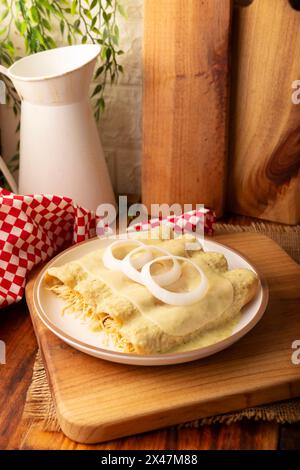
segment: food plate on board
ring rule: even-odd
[[[211,239],[201,240],[191,235],[170,239],[149,239],[149,233],[140,234],[129,240],[110,238],[94,239],[75,245],[56,256],[42,269],[34,285],[34,304],[39,317],[48,329],[69,345],[87,354],[113,362],[145,366],[176,364],[204,358],[225,349],[240,339],[253,328],[262,317],[268,303],[268,288],[255,267],[251,262],[234,250]]]

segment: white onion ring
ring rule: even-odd
[[[131,239],[133,240],[117,240],[109,245],[104,252],[103,257],[103,263],[106,268],[115,271],[121,271],[122,269],[121,264],[122,266],[123,259],[117,259],[113,254],[113,249],[119,246],[133,245],[137,245],[137,247],[144,246],[144,244],[139,240],[135,240]],[[147,260],[150,261],[151,258]]]
[[[165,272],[158,274],[152,276],[155,281],[158,285],[162,287],[167,286],[174,283],[175,282],[179,279],[182,273],[182,271],[180,265],[173,255],[169,255],[167,258],[171,260],[173,264],[172,268]],[[158,260],[157,259],[157,258],[153,260],[154,261]]]
[[[141,273],[138,269],[137,264],[135,259],[135,264],[131,258],[134,254],[142,249],[146,251],[145,255],[144,253],[145,259],[146,257],[147,252],[149,257],[150,255],[150,260],[145,263],[144,265],[153,260],[153,257],[152,252],[150,247],[146,245],[142,245],[137,247],[128,253],[122,261],[121,268],[122,272],[128,277],[132,280],[138,283],[143,284],[144,284],[143,277],[142,279]],[[138,260],[142,259],[138,256]]]
[[[204,273],[200,267],[188,258],[177,256],[172,256],[174,259],[187,262],[191,264],[197,271],[200,274],[201,278],[200,284],[191,292],[182,293],[172,292],[167,290],[162,287],[156,282],[154,277],[151,273],[151,266],[154,262],[166,260],[171,258],[168,256],[162,256],[164,257],[156,258],[145,265],[144,265],[142,269],[141,274],[144,280],[144,283],[153,296],[167,304],[174,305],[188,305],[197,302],[203,295],[206,291],[208,286],[208,282],[206,277]]]
[[[149,260],[141,266],[140,265],[141,269],[147,263],[155,260],[153,253],[155,250],[165,255],[165,258],[171,260],[173,263],[173,267],[165,273],[158,274],[153,276],[153,277],[158,285],[163,286],[169,285],[177,281],[181,275],[181,269],[179,264],[175,257],[171,255],[168,251],[160,247],[153,245],[143,245],[145,246],[140,246],[134,249],[129,253],[126,256],[123,260],[122,265],[122,269],[123,273],[127,275],[131,279],[141,284],[145,284],[143,276],[141,272],[137,270],[135,262],[135,266],[132,259],[132,255],[133,255],[142,249],[150,252],[151,256],[150,260]]]
[[[136,270],[140,270],[143,266],[153,259],[153,255],[151,250],[147,248],[146,244],[145,246],[141,246],[134,249],[128,254],[126,256],[130,257],[130,263]],[[132,259],[132,255],[141,250],[144,250],[144,253],[142,253],[138,256]],[[122,269],[123,271],[123,266]]]

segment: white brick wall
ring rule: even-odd
[[[106,109],[100,124],[100,134],[115,190],[119,193],[140,193],[140,178],[142,135],[142,42],[143,30],[142,26],[143,6],[143,0],[122,0],[128,14],[128,19],[119,18],[121,46],[125,53],[121,58],[121,62],[124,68],[124,74],[120,76],[118,83],[107,90]]]

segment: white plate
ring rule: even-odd
[[[102,343],[103,333],[92,332],[87,325],[79,319],[70,314],[60,315],[65,302],[43,286],[43,278],[45,273],[50,267],[59,266],[79,258],[95,250],[108,245],[112,241],[108,240],[93,239],[65,250],[54,258],[43,268],[34,285],[34,304],[39,317],[46,326],[50,330],[57,336],[71,346],[87,354],[103,359],[114,362],[137,365],[162,365],[183,363],[206,357],[222,350],[236,342],[253,328],[261,318],[266,308],[268,300],[268,288],[253,265],[237,252],[225,246],[210,240],[201,241],[205,251],[215,251],[225,255],[229,265],[229,269],[238,268],[246,268],[255,272],[260,277],[260,283],[257,295],[243,310],[241,318],[230,336],[214,344],[202,348],[184,352],[167,354],[145,355],[128,354],[105,348]]]

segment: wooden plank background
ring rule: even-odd
[[[152,203],[204,204],[215,209],[218,216],[222,215],[225,194],[227,147],[228,89],[229,85],[228,66],[228,54],[231,17],[231,0],[144,0],[144,88],[143,111],[143,157],[142,200],[149,208]]]
[[[284,223],[293,224],[300,222],[300,106],[292,103],[293,81],[300,78],[300,11],[294,11],[287,0],[254,0],[250,6],[235,8],[234,21],[234,35],[232,56],[234,61],[232,91],[230,150],[229,181],[228,193],[229,209],[237,213]]]

